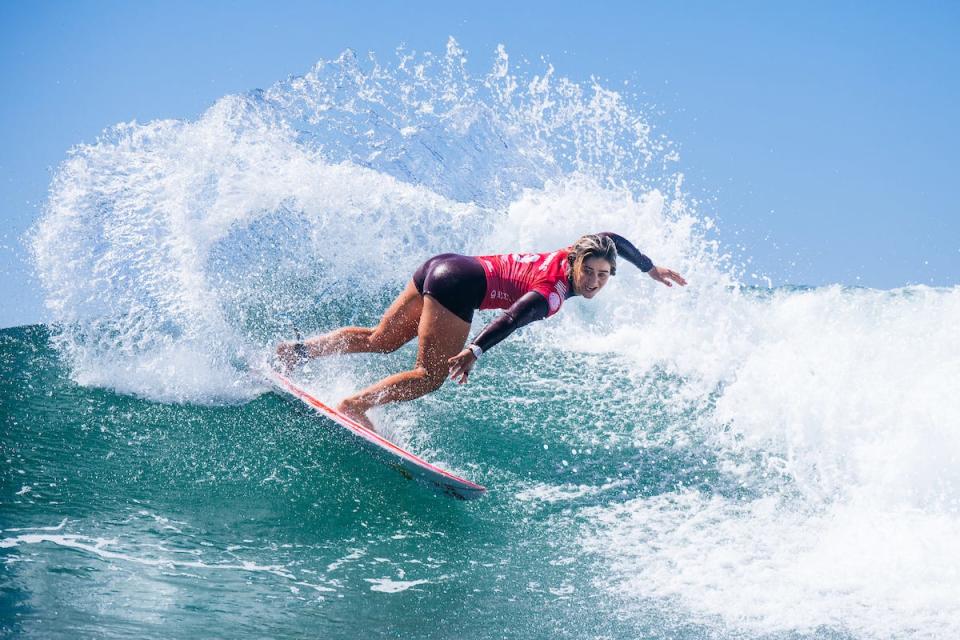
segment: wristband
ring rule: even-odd
[[[473,353],[477,360],[483,352],[483,351],[478,345],[474,344],[470,344],[467,348]]]

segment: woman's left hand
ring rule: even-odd
[[[450,379],[458,381],[459,384],[466,384],[469,374],[475,365],[477,359],[472,350],[466,348],[448,360],[450,367]]]
[[[686,280],[676,272],[668,268],[655,266],[647,272],[650,277],[655,280],[662,283],[670,288],[672,285],[671,280],[682,286],[687,284]]]

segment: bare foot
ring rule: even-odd
[[[291,341],[292,342],[282,342],[277,345],[276,358],[283,373],[289,373],[299,365],[302,364],[302,360],[297,352],[295,345],[299,343]]]
[[[367,417],[364,410],[356,402],[349,398],[346,398],[335,409],[375,434],[376,430],[373,424]]]

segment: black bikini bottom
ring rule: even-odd
[[[472,321],[473,311],[479,308],[486,294],[486,276],[483,268],[477,258],[449,253],[435,256],[423,263],[414,273],[413,280],[418,291],[423,295],[429,295],[446,308],[468,323]]]

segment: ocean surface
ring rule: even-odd
[[[387,61],[345,54],[261,91],[223,97],[196,121],[127,122],[72,150],[56,172],[44,211],[28,237],[51,319],[48,325],[0,329],[0,638],[553,638],[796,639],[957,638],[960,632],[960,289],[917,286],[887,291],[845,287],[757,287],[746,256],[726,254],[718,226],[684,190],[679,153],[635,97],[596,83],[579,84],[498,50],[489,74],[473,76],[453,40],[442,55],[399,51]],[[691,281],[687,288],[664,288],[625,263],[597,299],[568,301],[560,315],[525,328],[484,356],[467,386],[448,384],[427,398],[379,409],[372,416],[383,434],[423,457],[487,486],[488,496],[466,503],[404,478],[295,400],[273,392],[247,370],[281,340],[351,324],[372,325],[423,259],[448,250],[470,254],[556,250],[588,232],[615,230]],[[412,363],[414,343],[390,355],[351,355],[315,361],[296,374],[300,382],[329,402]],[[494,316],[477,316],[474,333]]]

